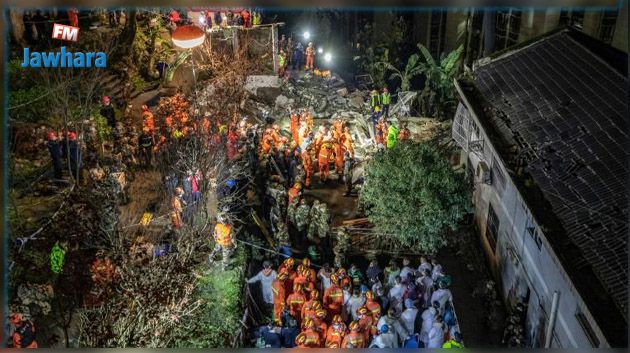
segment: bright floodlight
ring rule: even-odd
[[[206,20],[205,16],[201,15],[199,18],[199,22],[201,25],[205,25],[206,24]]]
[[[324,58],[326,62],[330,62],[332,60],[332,56],[331,53],[326,53],[324,56]]]
[[[320,54],[324,53],[323,52],[323,50],[320,46],[320,48],[318,48],[317,52]]]
[[[304,39],[308,40],[310,37],[310,33],[309,31],[305,31],[303,34]]]
[[[173,32],[172,36],[172,40],[175,46],[181,48],[188,49],[196,47],[204,43],[205,37],[204,31],[200,28],[194,25],[187,25],[179,27]]]

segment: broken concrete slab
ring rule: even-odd
[[[250,75],[252,76],[247,76],[246,81],[244,86],[245,90],[246,90],[255,95],[259,94],[258,93],[258,88],[265,87],[270,87],[280,89],[282,82],[278,76],[274,75]]]

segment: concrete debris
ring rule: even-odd
[[[254,95],[258,95],[258,88],[265,87],[280,88],[282,83],[279,77],[275,75],[251,75],[246,78],[246,81],[244,86],[245,90],[246,90]]]

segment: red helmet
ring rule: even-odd
[[[71,132],[68,132],[67,136],[69,141],[73,141],[77,139],[77,134],[75,132],[69,131]]]
[[[340,315],[336,314],[337,315],[334,315],[332,319],[332,323],[342,323],[343,321]]]
[[[54,140],[56,137],[56,133],[53,131],[51,131],[47,133],[47,140],[52,141],[50,140]]]
[[[289,267],[292,268],[294,264],[295,260],[293,258],[290,257],[288,258],[283,262]]]
[[[110,98],[107,96],[103,96],[102,99],[102,101],[104,104],[108,104],[110,102]]]

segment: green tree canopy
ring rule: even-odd
[[[431,145],[406,142],[397,144],[392,148],[378,154],[366,167],[364,187],[360,195],[361,200],[366,206],[367,216],[377,229],[403,246],[412,246],[421,251],[433,252],[448,244],[447,231],[456,229],[458,223],[466,213],[471,210],[471,197],[462,176],[454,172],[447,159],[439,153],[437,149]]]

